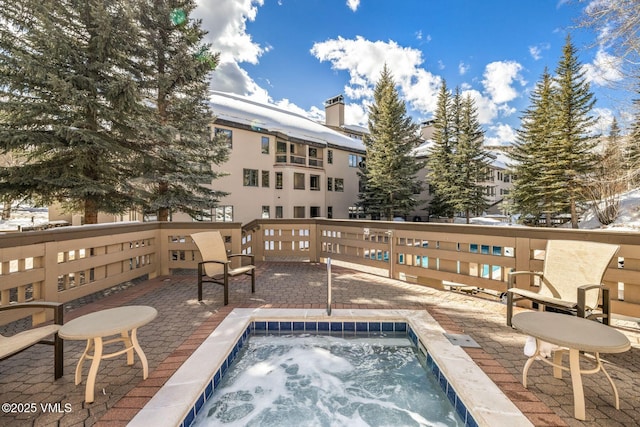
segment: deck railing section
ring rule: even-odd
[[[238,223],[133,223],[61,228],[34,232],[0,235],[0,305],[38,299],[66,302],[139,277],[167,275],[176,270],[194,270],[201,257],[190,236],[194,232],[218,229],[224,237],[229,252],[254,254],[256,261],[297,260],[323,262],[330,257],[332,262],[409,282],[440,288],[446,285],[479,287],[499,294],[506,291],[507,275],[510,270],[542,270],[545,244],[548,239],[565,239],[606,242],[620,245],[619,258],[613,261],[605,276],[605,283],[611,290],[612,312],[640,318],[640,233],[508,227],[496,227],[450,224],[314,219],[285,220],[261,219],[242,226]],[[517,286],[535,288],[526,278],[522,277]]]

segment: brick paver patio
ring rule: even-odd
[[[124,426],[234,307],[252,307],[326,308],[326,271],[324,265],[298,262],[266,262],[258,266],[256,294],[251,294],[248,278],[234,281],[230,291],[230,305],[222,306],[222,288],[213,284],[205,288],[203,304],[198,303],[195,274],[186,274],[156,278],[75,301],[66,306],[65,321],[96,310],[124,305],[149,305],[158,309],[159,315],[153,322],[138,331],[139,340],[148,358],[150,371],[149,378],[143,382],[140,361],[129,367],[124,356],[102,361],[96,382],[96,401],[90,404],[83,403],[84,383],[74,386],[74,370],[85,343],[78,341],[65,341],[65,375],[57,381],[53,381],[53,352],[50,346],[34,346],[19,355],[0,362],[0,403],[36,404],[36,412],[0,413],[0,426]],[[551,367],[541,363],[533,364],[529,376],[529,390],[521,386],[521,373],[526,358],[523,353],[525,337],[505,325],[505,306],[495,299],[437,290],[333,266],[333,308],[378,308],[427,309],[449,333],[468,333],[482,348],[466,350],[476,362],[537,426],[627,426],[640,424],[640,330],[636,323],[616,322],[632,341],[632,349],[626,353],[605,356],[608,371],[616,383],[620,396],[620,411],[614,409],[611,389],[602,373],[583,377],[587,418],[585,422],[574,420],[572,389],[568,374],[561,380],[553,379]],[[27,322],[16,322],[0,328],[2,334],[13,333]],[[40,403],[61,404],[41,408]],[[85,365],[84,380],[88,369]]]

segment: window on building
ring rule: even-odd
[[[225,206],[218,206],[213,209],[213,218],[215,222],[233,222],[233,206],[227,205]]]
[[[310,189],[315,191],[319,191],[320,189],[320,176],[318,175],[310,175]]]
[[[275,209],[275,218],[279,218],[279,219],[283,218],[283,206],[276,206]]]
[[[327,153],[327,163],[329,164],[333,164],[333,150],[328,150]]]
[[[269,154],[269,138],[264,136],[262,136],[261,139],[261,153],[264,154]]]
[[[262,206],[262,213],[261,217],[264,219],[266,219],[270,218],[270,206]]]
[[[332,177],[328,177],[327,180],[327,191],[333,191],[333,179]]]
[[[300,189],[304,190],[305,188],[305,174],[303,173],[294,173],[294,189]]]
[[[364,213],[364,209],[361,207],[351,206],[348,208],[349,212],[349,219],[361,219],[366,217]]]
[[[303,206],[294,206],[293,211],[294,209],[294,218],[305,218],[305,207]]]
[[[341,178],[335,178],[334,183],[334,188],[336,192],[343,192],[344,190],[344,180]]]
[[[262,185],[262,187],[269,187],[270,185],[270,171],[264,171],[264,169],[261,173]]]
[[[316,206],[311,206],[310,209],[310,217],[312,218],[319,217],[321,216],[320,211],[320,207]]]
[[[276,162],[279,163],[286,163],[287,159],[286,152],[287,147],[285,142],[281,141],[277,141],[276,144]]]
[[[275,188],[278,189],[282,189],[283,187],[283,173],[281,172],[276,172],[275,176],[276,178]]]
[[[323,166],[323,162],[319,155],[321,153],[318,149],[318,148],[313,147],[309,147],[308,150],[309,157],[308,161],[308,165],[314,167],[321,167]]]
[[[232,147],[232,131],[228,129],[215,128],[215,134],[216,138],[219,138],[226,143],[227,146],[230,150]]]
[[[328,206],[327,209],[327,218],[329,219],[333,218],[333,208],[332,206]]]
[[[257,187],[258,185],[258,170],[250,169],[243,169],[243,185],[246,186],[252,186]]]
[[[349,163],[349,167],[359,167],[363,165],[364,163],[364,157],[359,155],[351,154],[349,154],[349,158],[348,163]]]

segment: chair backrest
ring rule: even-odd
[[[605,273],[613,258],[619,249],[619,245],[593,242],[565,240],[548,240],[546,248],[543,273],[544,279],[540,290],[540,294],[553,297],[572,302],[577,302],[577,286],[595,284],[600,285]],[[586,306],[592,308],[598,307],[599,290],[595,289],[586,293]]]
[[[226,262],[228,259],[224,241],[219,231],[209,231],[205,232],[195,233],[191,235],[192,238],[199,250],[201,254],[203,261],[209,261],[213,260]],[[204,270],[206,275],[212,277],[223,273],[224,269],[223,264],[209,263],[204,265]]]

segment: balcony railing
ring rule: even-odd
[[[611,291],[611,312],[621,315],[640,317],[640,233],[629,232],[586,231],[582,230],[498,227],[449,224],[320,219],[286,220],[262,219],[242,226],[238,223],[132,223],[60,228],[50,230],[0,235],[0,305],[37,299],[66,302],[139,277],[152,277],[169,274],[175,269],[195,269],[200,256],[190,237],[193,232],[216,229],[228,238],[228,249],[235,252],[253,253],[259,262],[293,257],[319,263],[331,257],[334,262],[413,283],[440,288],[446,283],[460,284],[482,288],[500,293],[506,291],[507,274],[511,270],[542,270],[545,244],[548,239],[564,239],[607,242],[620,245],[619,257],[609,268],[604,279]],[[517,286],[528,288],[530,283],[522,281]],[[0,324],[14,319],[2,317]]]

